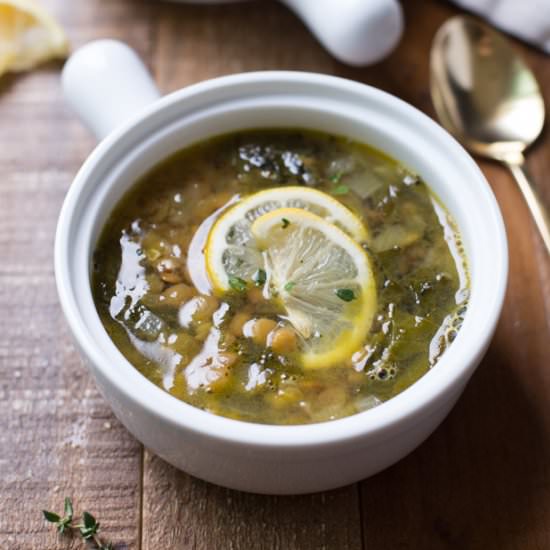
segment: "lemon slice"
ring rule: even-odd
[[[205,257],[207,272],[215,290],[221,292],[230,290],[229,277],[236,276],[248,281],[263,262],[253,240],[250,231],[252,223],[258,218],[268,212],[281,208],[292,208],[303,209],[317,215],[338,227],[358,242],[365,242],[368,235],[365,226],[354,213],[330,195],[314,189],[301,186],[289,186],[264,190],[248,196],[226,211],[216,222],[210,231],[205,250]]]
[[[67,39],[62,29],[50,15],[37,3],[32,0],[0,0],[0,75],[8,71],[23,71],[31,68],[42,62],[55,58],[63,58],[68,54],[69,48]]]
[[[272,211],[260,217],[252,224],[251,232],[262,255],[267,276],[266,288],[274,300],[280,301],[289,321],[302,337],[302,361],[305,368],[328,367],[347,359],[362,345],[370,328],[376,308],[376,293],[375,282],[367,254],[361,246],[342,230],[320,217],[302,209],[284,208]]]

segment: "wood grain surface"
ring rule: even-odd
[[[0,549],[33,550],[82,548],[80,541],[62,539],[41,519],[41,508],[61,509],[64,495],[72,496],[76,507],[98,515],[105,533],[121,549],[160,550],[275,549],[547,550],[550,543],[550,264],[519,194],[507,172],[495,164],[479,162],[497,196],[505,218],[510,244],[510,280],[504,311],[489,352],[451,415],[430,439],[403,461],[373,478],[336,491],[300,497],[270,497],[244,494],[216,487],[179,472],[140,446],[115,419],[78,358],[56,297],[52,260],[54,229],[62,200],[79,166],[95,144],[66,106],[60,94],[59,64],[50,64],[28,75],[2,77],[0,85]],[[234,72],[261,69],[300,69],[335,74],[377,86],[400,97],[433,116],[428,89],[428,53],[433,34],[444,20],[458,11],[443,2],[405,1],[407,28],[399,48],[384,63],[357,70],[337,63],[316,42],[297,18],[277,3],[266,1],[215,7],[176,5],[153,0],[43,0],[66,28],[74,47],[94,38],[113,37],[127,41],[144,58],[164,92],[207,78]],[[529,167],[542,195],[550,205],[550,143],[548,131],[529,153]],[[538,76],[545,96],[550,98],[550,59],[520,43],[516,44]]]

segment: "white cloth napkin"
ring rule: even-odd
[[[452,0],[458,5],[463,8],[479,15],[497,27],[540,48],[547,53],[550,53],[550,0]]]

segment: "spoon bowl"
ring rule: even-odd
[[[538,138],[544,125],[545,115],[544,101],[535,76],[502,35],[470,17],[460,16],[449,19],[440,29],[434,39],[431,55],[431,93],[436,112],[443,126],[448,130],[472,152],[505,163],[513,174],[527,202],[547,249],[550,254],[550,226],[548,214],[523,167],[524,161],[523,152]]]

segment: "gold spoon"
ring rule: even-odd
[[[510,169],[527,203],[549,254],[550,250],[550,218],[525,169],[523,151],[536,140],[542,130],[545,114],[543,98],[534,75],[501,34],[469,17],[457,16],[444,23],[434,38],[431,54],[431,93],[436,112],[443,126],[474,153],[502,162]]]

